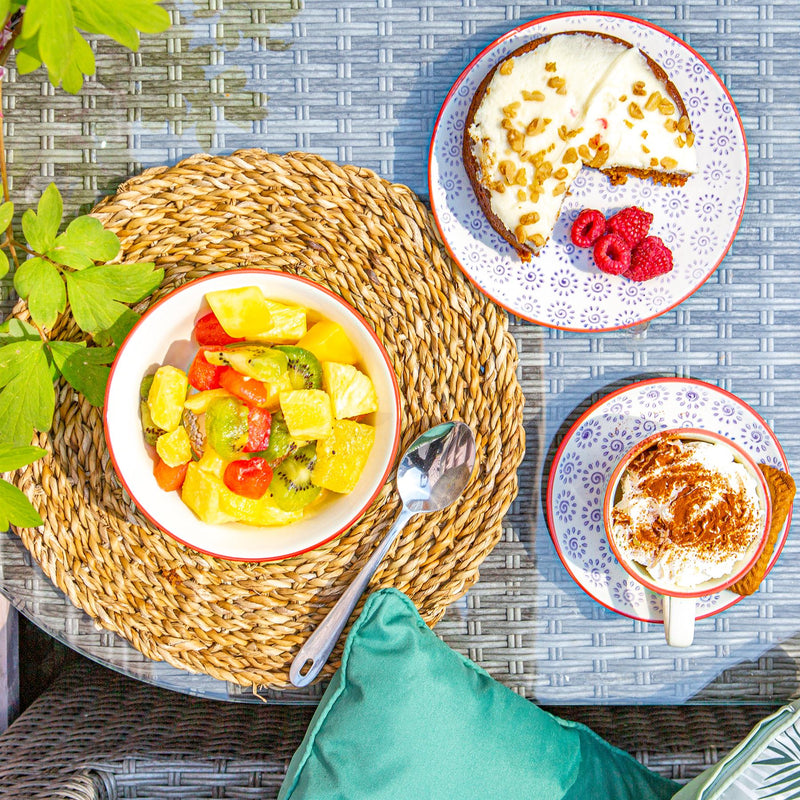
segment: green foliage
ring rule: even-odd
[[[159,4],[159,0],[28,0],[21,32],[17,40],[17,69],[23,74],[34,71],[44,64],[51,82],[56,87],[60,85],[69,93],[77,93],[82,87],[84,76],[94,74],[95,66],[94,54],[81,32],[106,35],[135,52],[139,45],[139,32],[156,33],[166,30],[170,25],[169,15]],[[9,0],[0,0],[0,18],[5,19],[9,12],[19,7],[19,3]]]

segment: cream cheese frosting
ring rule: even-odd
[[[490,192],[492,211],[520,243],[538,250],[550,236],[570,185],[584,164],[601,169],[617,167],[685,177],[697,171],[697,158],[689,118],[681,115],[664,82],[657,77],[644,55],[636,48],[604,37],[574,33],[556,35],[536,48],[502,62],[489,83],[468,131],[472,144],[472,154],[480,166],[479,180]]]

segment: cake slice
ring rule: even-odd
[[[572,181],[584,166],[602,170],[613,183],[624,183],[629,176],[680,186],[698,169],[694,136],[682,96],[661,67],[630,43],[606,34],[581,31],[548,35],[522,46],[498,63],[480,84],[469,109],[464,129],[463,154],[466,169],[481,207],[494,229],[526,259],[539,252],[549,239]]]

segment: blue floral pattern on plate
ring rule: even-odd
[[[663,622],[661,599],[632,580],[615,559],[606,540],[602,516],[602,507],[606,485],[614,468],[627,449],[658,430],[677,427],[695,427],[717,432],[739,443],[758,461],[783,469],[789,469],[775,435],[755,411],[740,399],[713,385],[689,379],[669,378],[639,382],[606,396],[592,406],[567,433],[556,455],[549,475],[547,513],[550,532],[560,558],[578,585],[599,603],[623,615],[651,622]],[[698,599],[698,618],[718,613],[736,603],[739,597],[728,590]],[[790,523],[788,519],[777,542],[769,569],[773,566],[785,541]]]
[[[633,18],[610,14],[587,14],[579,12],[543,19],[515,29],[485,51],[463,73],[443,105],[431,143],[429,182],[431,204],[447,248],[477,286],[504,307],[528,320],[566,330],[600,331],[632,326],[662,314],[697,290],[722,260],[738,227],[746,193],[747,153],[740,119],[721,81],[689,47],[665,31]],[[684,97],[696,137],[699,171],[680,189],[631,178],[624,185],[612,186],[602,173],[583,169],[574,181],[552,237],[538,257],[527,263],[492,229],[478,205],[462,161],[463,126],[473,96],[481,80],[496,63],[518,47],[541,36],[569,30],[590,30],[615,34],[641,48],[663,66]],[[569,240],[569,226],[582,207],[593,207],[609,213],[629,204],[642,205],[655,214],[652,233],[661,237],[673,250],[675,266],[672,272],[641,284],[597,271],[585,251],[576,249]]]

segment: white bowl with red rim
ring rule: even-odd
[[[296,556],[330,542],[353,525],[361,517],[379,493],[394,466],[400,439],[400,394],[397,378],[386,350],[369,323],[337,294],[305,278],[271,270],[245,269],[214,274],[183,285],[150,307],[125,339],[112,366],[105,398],[104,423],[107,446],[118,477],[140,511],[155,525],[181,543],[199,551],[223,559],[245,561],[271,561]],[[305,307],[316,316],[341,324],[361,358],[361,365],[376,387],[379,408],[371,420],[376,430],[375,442],[361,477],[354,490],[345,496],[329,492],[323,501],[306,511],[302,520],[283,527],[262,528],[238,523],[211,525],[201,522],[181,500],[179,492],[166,492],[159,488],[153,475],[153,449],[145,443],[141,428],[139,386],[142,378],[166,363],[187,371],[198,348],[192,336],[195,322],[210,310],[204,296],[209,292],[257,285],[268,299]]]
[[[639,442],[626,452],[612,472],[605,491],[603,503],[603,519],[609,546],[620,564],[633,579],[663,598],[665,634],[668,643],[677,646],[688,646],[693,640],[696,598],[722,591],[737,582],[749,572],[760,556],[766,544],[770,529],[772,513],[769,491],[764,475],[750,454],[735,442],[716,432],[694,428],[674,428],[657,432]],[[641,453],[663,441],[675,439],[710,443],[728,449],[735,462],[741,465],[754,480],[762,513],[759,535],[735,562],[733,568],[722,577],[685,587],[653,577],[645,567],[629,557],[617,543],[611,517],[613,508],[619,500],[621,482],[631,462]]]

